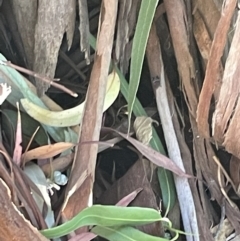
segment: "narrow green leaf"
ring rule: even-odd
[[[165,215],[166,217],[169,212],[174,206],[176,199],[176,193],[175,186],[171,186],[171,182],[170,184],[169,181],[171,178],[171,173],[166,171],[163,169],[158,168],[157,173],[159,182],[160,184],[163,178],[166,182],[166,185],[161,185],[161,189],[162,193],[163,193],[162,198],[164,205],[165,211]]]
[[[16,106],[16,101],[20,102],[20,99],[24,97],[30,100],[35,104],[41,107],[46,108],[47,108],[45,104],[43,102],[29,87],[23,76],[14,69],[4,65],[0,65],[0,71],[2,75],[0,79],[0,83],[6,83],[12,87],[12,91],[10,95],[8,96],[7,100],[14,106]],[[77,135],[73,130],[66,128],[60,128],[43,125],[42,124],[43,127],[51,136],[56,142],[67,141],[69,140],[65,138],[72,137],[71,142],[72,142],[76,143],[78,139]],[[6,61],[5,57],[1,54],[0,55],[0,60]]]
[[[95,205],[85,209],[73,218],[67,222],[59,226],[49,229],[40,231],[42,234],[48,238],[55,238],[63,236],[81,227],[86,226],[98,225],[101,226],[112,226],[135,225],[142,225],[151,223],[157,221],[161,221],[161,216],[159,212],[153,209],[147,208],[131,207],[109,206]]]
[[[163,199],[163,205],[165,209],[167,209],[173,207],[176,201],[176,194],[174,182],[173,177],[171,172],[160,167],[159,166],[158,171],[161,175],[158,175],[158,178],[162,193]],[[151,141],[150,142],[150,146],[154,149],[163,154],[166,155],[166,153],[157,133],[154,127],[153,128],[153,137]],[[116,72],[117,72],[120,78],[121,84],[121,92],[126,100],[127,100],[127,95],[129,86],[125,78],[118,68],[116,68]],[[136,98],[133,108],[133,113],[137,116],[148,116],[138,99]]]
[[[140,78],[146,47],[149,34],[153,19],[156,7],[158,3],[158,0],[152,0],[150,1],[141,1],[141,5],[138,17],[138,19],[134,36],[133,41],[131,56],[130,75],[128,95],[128,114],[129,122],[130,124],[131,117],[136,96],[140,80]]]
[[[152,236],[142,232],[132,227],[107,227],[95,226],[91,231],[96,234],[110,241],[156,241],[166,241],[169,240],[164,238]]]
[[[35,104],[27,98],[23,98],[25,99],[21,99],[21,103],[27,113],[33,118],[41,123],[49,126],[60,127],[65,127],[79,125],[81,122],[85,104],[85,101],[75,107],[60,111],[51,111],[45,108],[43,108]],[[120,87],[120,80],[118,76],[114,71],[108,77],[107,85],[107,89],[104,102],[103,111],[106,111],[112,104],[116,99],[119,93]]]
[[[163,201],[163,205],[166,210],[169,204],[171,208],[175,203],[176,199],[176,195],[174,182],[173,177],[171,172],[166,170],[162,168],[158,168],[158,170],[163,174],[158,176],[160,186],[162,191]],[[151,147],[157,151],[165,155],[166,155],[166,153],[157,133],[154,127],[153,128],[153,137],[151,141],[150,142]],[[120,80],[121,84],[121,88],[120,89],[122,94],[126,100],[127,102],[128,100],[128,92],[129,86],[125,78],[119,69],[116,66],[116,72],[118,73]],[[148,116],[138,99],[136,97],[133,107],[133,112],[135,116]],[[96,42],[94,36],[90,34],[90,44],[95,50]],[[169,197],[169,194],[171,198],[166,198],[164,197]]]

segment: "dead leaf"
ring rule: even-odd
[[[54,144],[42,146],[31,150],[27,152],[22,155],[22,159],[26,161],[24,162],[27,162],[34,159],[43,159],[53,157],[75,146],[75,144],[71,143],[63,142],[59,142]]]
[[[151,175],[152,170],[149,161],[145,159],[141,160],[139,159],[127,172],[124,176],[119,179],[106,191],[103,194],[97,202],[104,205],[113,205],[120,201],[118,200],[123,200],[129,195],[135,194],[142,189],[142,190],[137,196],[131,203],[130,206],[146,207],[153,208],[157,210],[159,209],[154,192],[153,192],[149,178]],[[156,222],[151,224],[138,227],[140,230],[146,233],[157,236],[163,236],[163,228],[160,222]]]
[[[22,141],[22,132],[21,117],[19,107],[19,103],[17,102],[18,115],[17,120],[16,132],[15,145],[13,157],[13,160],[19,167],[21,163],[22,147],[21,145]]]
[[[213,133],[214,139],[224,146],[228,152],[229,152],[240,158],[240,153],[239,148],[240,142],[238,137],[240,133],[240,125],[239,121],[240,115],[240,103],[239,99],[240,87],[239,79],[240,71],[239,67],[240,59],[240,48],[239,44],[240,32],[240,15],[238,12],[238,17],[236,23],[236,27],[233,39],[231,45],[226,63],[219,97],[214,114],[212,120]]]
[[[227,240],[227,239],[234,230],[234,229],[228,219],[224,219],[222,223],[217,225],[210,229],[212,234],[215,236],[215,241],[223,241]]]
[[[72,163],[74,155],[73,153],[70,154],[65,156],[61,156],[57,158],[54,159],[51,163],[49,162],[45,164],[41,165],[41,163],[38,164],[42,166],[40,166],[46,176],[49,177],[51,176],[52,172],[57,171],[65,171],[69,166]]]
[[[153,122],[157,123],[152,118],[144,116],[139,116],[138,118],[137,116],[134,122],[134,131],[135,129],[137,139],[144,144],[148,145],[152,138],[152,124]]]
[[[194,177],[192,176],[187,174],[178,167],[172,160],[165,156],[148,146],[125,134],[122,133],[109,128],[104,128],[115,132],[127,140],[134,146],[138,149],[138,151],[156,165],[164,168],[171,171],[181,177],[192,178]]]
[[[143,188],[139,188],[135,190],[126,196],[122,198],[119,202],[117,202],[116,206],[127,206],[135,199],[139,192],[140,192],[144,189]]]
[[[5,183],[1,178],[0,181],[0,218],[1,222],[0,229],[0,240],[3,241],[15,240],[22,241],[47,241],[48,239],[41,235],[39,231],[31,225],[31,223],[25,219],[23,215],[19,212],[15,205],[11,202],[10,195],[10,191]]]
[[[80,139],[80,143],[90,142],[91,140],[98,141],[102,120],[102,113],[105,95],[107,87],[107,79],[111,58],[116,17],[117,15],[117,1],[110,1],[104,0],[102,3],[99,21],[99,27],[97,40],[96,53],[92,70],[88,89],[86,98],[85,109],[82,121],[81,130],[79,131]],[[92,200],[91,196],[95,173],[96,159],[98,150],[98,146],[94,143],[89,145],[81,145],[77,147],[76,154],[66,192],[65,203],[69,202],[63,211],[63,215],[68,219],[72,218],[84,208],[92,204]],[[82,200],[80,202],[76,200]]]
[[[199,12],[199,10],[196,10],[194,13],[194,17],[193,28],[195,39],[202,57],[204,61],[205,69],[209,58],[212,41],[209,33],[208,32],[207,27],[204,22],[203,18]]]
[[[197,121],[199,132],[202,136],[207,138],[210,137],[209,130],[208,117],[210,108],[211,98],[218,80],[219,80],[218,75],[220,69],[219,68],[224,49],[226,42],[231,20],[236,6],[236,0],[226,0],[223,6],[222,13],[220,20],[219,20],[217,28],[215,32],[209,59],[208,62],[202,89],[199,97],[199,101],[197,109]],[[222,139],[222,136],[218,136],[218,139]]]

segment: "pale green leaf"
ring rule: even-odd
[[[132,227],[109,227],[95,226],[91,231],[96,234],[110,241],[156,241],[166,241],[169,240],[164,238],[152,236],[142,232]]]
[[[0,64],[0,83],[6,83],[10,86],[12,90],[11,94],[7,97],[7,101],[9,101],[13,106],[17,106],[16,105],[17,100],[19,102],[21,98],[25,98],[29,99],[35,104],[43,108],[47,108],[43,102],[29,87],[24,77],[14,69],[7,66],[3,65]],[[73,130],[65,128],[58,128],[56,127],[54,128],[50,126],[42,125],[43,127],[51,136],[56,142],[60,141],[64,141],[67,136],[71,136],[71,140],[70,141],[76,143],[78,139],[77,135]],[[0,54],[0,60],[6,61],[6,60],[2,54]],[[71,134],[67,133],[71,132]]]
[[[82,115],[84,110],[85,101],[76,107],[61,111],[51,111],[45,108],[41,108],[41,107],[31,102],[30,99],[24,98],[26,99],[21,99],[21,103],[28,114],[33,118],[41,123],[49,126],[62,127],[74,126],[80,124],[82,119]],[[117,73],[113,72],[108,77],[107,89],[105,98],[104,103],[103,111],[107,110],[113,103],[117,97],[119,93],[120,89],[120,80]]]
[[[142,225],[151,223],[157,221],[161,221],[161,216],[159,212],[153,209],[147,208],[131,207],[109,206],[95,205],[85,209],[73,218],[67,222],[57,227],[46,230],[41,231],[42,234],[48,238],[60,237],[65,235],[81,227],[86,226],[98,225],[101,226],[108,226],[108,227],[112,226],[133,225]]]
[[[165,197],[171,195],[171,199],[165,198],[163,200],[163,205],[166,209],[169,205],[173,206],[176,200],[176,195],[174,181],[171,172],[159,167],[159,171],[161,171],[163,175],[159,175],[158,177],[160,186],[162,191],[162,196]],[[150,142],[150,146],[154,149],[165,155],[166,155],[166,153],[157,133],[154,127],[153,128],[153,134],[152,132],[153,137]],[[121,85],[121,92],[127,102],[128,100],[128,92],[129,86],[125,78],[119,69],[119,68],[116,67],[116,71],[118,74],[120,79]],[[136,97],[133,107],[133,113],[137,116],[147,116],[146,112],[139,101]],[[94,37],[90,33],[90,44],[94,49],[96,45],[96,41]],[[171,203],[168,202],[170,201]]]
[[[150,1],[141,1],[141,5],[138,17],[138,19],[134,36],[133,41],[131,56],[130,75],[128,94],[128,114],[129,122],[130,124],[131,116],[140,80],[145,52],[148,38],[153,19],[157,4],[158,4],[158,0],[152,0]]]

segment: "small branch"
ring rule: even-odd
[[[161,50],[159,42],[156,31],[156,27],[153,23],[149,36],[146,54],[148,59],[149,67],[154,89],[156,94],[156,100],[159,113],[161,120],[162,126],[167,147],[169,156],[171,160],[175,162],[179,168],[185,171],[181,154],[176,135],[173,124],[166,91],[166,83],[164,72],[164,66],[162,60]],[[174,179],[177,193],[183,221],[185,232],[193,234],[196,236],[187,235],[185,240],[192,241],[199,241],[199,231],[196,212],[192,193],[187,178],[174,175]]]
[[[34,77],[39,79],[47,83],[48,83],[53,86],[74,97],[78,97],[78,94],[72,91],[64,86],[59,84],[53,81],[58,81],[61,79],[52,79],[42,75],[38,74],[35,72],[19,66],[11,63],[10,61],[6,61],[0,60],[0,64],[3,65],[13,68],[19,71]]]

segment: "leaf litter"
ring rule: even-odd
[[[104,29],[106,21],[116,21],[116,6],[111,5],[100,8],[91,1],[87,2],[93,11],[84,15],[81,11],[87,7],[85,0],[79,0],[79,6],[84,6],[79,13],[85,25],[80,25],[80,34],[74,30],[75,16],[76,4],[71,0],[68,10],[59,8],[58,23],[49,24],[54,19],[40,19],[45,14],[56,16],[52,5],[48,6],[46,1],[38,6],[33,4],[28,7],[37,11],[39,16],[30,16],[24,7],[13,1],[13,10],[16,16],[19,33],[12,33],[17,39],[21,36],[26,54],[19,57],[10,53],[21,53],[23,49],[5,51],[0,57],[0,79],[2,92],[0,96],[0,102],[8,117],[1,124],[2,134],[0,176],[3,179],[0,190],[6,193],[5,186],[9,186],[12,201],[17,208],[23,210],[26,218],[38,229],[47,229],[45,219],[50,201],[44,201],[39,209],[36,205],[36,196],[41,200],[51,192],[51,211],[67,220],[74,216],[88,205],[95,203],[116,204],[120,200],[127,198],[126,204],[150,207],[170,215],[174,202],[175,189],[170,174],[156,167],[163,167],[174,173],[174,179],[185,179],[190,184],[197,215],[200,237],[188,235],[187,240],[211,240],[232,235],[239,230],[239,208],[234,200],[239,200],[239,165],[238,134],[238,103],[237,72],[238,54],[237,40],[239,32],[238,23],[239,17],[235,10],[236,1],[225,1],[223,6],[215,1],[192,2],[192,6],[186,2],[163,1],[156,10],[152,7],[151,16],[154,20],[148,27],[157,26],[157,41],[161,46],[167,95],[172,119],[184,166],[175,163],[169,147],[172,143],[165,137],[165,143],[159,143],[156,139],[156,129],[162,138],[159,127],[152,127],[150,118],[143,117],[136,94],[137,88],[130,93],[117,66],[126,74],[128,69],[133,37],[141,2],[137,0],[119,2],[120,12],[117,24],[116,58],[113,62],[110,72],[117,73],[121,81],[121,93],[131,99],[130,109],[137,116],[150,123],[138,132],[136,138],[126,134],[128,129],[122,124],[127,121],[127,116],[116,114],[120,108],[126,104],[120,95],[102,118],[102,107],[106,77],[109,71],[113,30]],[[89,89],[87,93],[77,92],[79,100],[87,99],[82,126],[72,126],[79,123],[74,122],[62,127],[51,126],[51,120],[46,125],[25,117],[24,108],[20,106],[21,118],[16,118],[19,114],[16,104],[23,98],[48,111],[65,111],[60,107],[73,101],[73,97],[64,96],[51,87],[48,94],[38,98],[49,88],[49,82],[45,84],[39,80],[45,78],[52,81],[63,79],[63,83],[71,83],[70,94],[88,84],[87,62],[94,59],[94,65],[90,77]],[[142,84],[146,96],[156,97],[156,101],[164,111],[166,106],[162,101],[163,95],[158,96],[158,90],[163,88],[162,76],[153,72],[159,61],[150,61],[155,52],[147,57],[150,73],[146,75],[144,61],[138,96],[143,104],[147,99],[140,94]],[[109,232],[115,234],[115,238],[121,238],[123,234],[133,238],[130,233],[149,240],[154,237],[146,236],[136,229],[126,228],[117,228],[107,229],[96,226],[92,231],[110,239]],[[63,187],[60,191],[47,189],[54,186],[54,171],[61,175],[71,176],[65,195]],[[96,54],[90,49],[86,36],[89,30],[96,35],[97,25],[93,18],[101,13]],[[158,223],[147,228],[143,225],[143,231],[151,235],[161,236],[166,234],[162,226]],[[27,236],[35,235],[33,240],[47,240],[22,218],[18,223],[28,227]],[[111,127],[111,131],[101,132],[100,139],[116,146],[103,152],[109,145],[103,148],[99,139],[99,133],[103,125]],[[37,89],[32,86],[30,82],[10,66],[37,78]],[[141,69],[142,55],[136,61],[134,53],[130,69]],[[38,23],[32,32],[24,28],[27,15],[32,23]],[[33,166],[37,168],[31,178],[26,177],[23,170]],[[44,193],[40,193],[36,178],[41,176],[44,183]],[[41,134],[45,138],[39,139],[33,134],[41,124]],[[161,120],[154,117],[164,129],[164,116],[159,109]],[[84,229],[87,241],[96,236]],[[129,198],[127,194],[142,189],[136,197]],[[164,147],[171,159],[157,152]],[[10,122],[10,112],[15,112],[16,122]],[[147,93],[151,78],[154,93]],[[7,16],[8,8],[5,0],[2,6]],[[214,223],[218,227],[210,231],[210,223]],[[41,33],[45,32],[43,42],[39,41]],[[65,203],[65,213],[58,212]],[[13,215],[20,216],[14,207]],[[229,232],[225,227],[225,223],[230,224]],[[11,239],[16,234],[12,233],[6,239]],[[3,23],[1,31],[7,33]],[[44,40],[52,44],[44,46]],[[64,197],[70,198],[69,202],[64,201]],[[7,45],[12,48],[10,38]],[[67,16],[64,23],[61,16]],[[224,29],[224,37],[219,34]],[[222,204],[222,199],[226,199],[226,204]],[[218,163],[213,162],[216,155]],[[152,106],[155,100],[147,104]],[[116,138],[114,132],[122,138]],[[182,223],[179,217],[176,223]],[[31,68],[35,71],[24,71]],[[66,39],[62,35],[67,32]],[[24,125],[29,122],[29,128]],[[11,204],[8,210],[13,210]],[[139,141],[142,137],[144,144]],[[101,36],[101,29],[105,34]],[[14,148],[9,140],[15,144]],[[13,128],[12,132],[6,129]],[[26,60],[18,62],[21,58]],[[55,30],[50,32],[55,25]],[[60,101],[56,104],[53,100]],[[62,54],[58,55],[59,49]],[[79,49],[80,40],[82,44]]]

